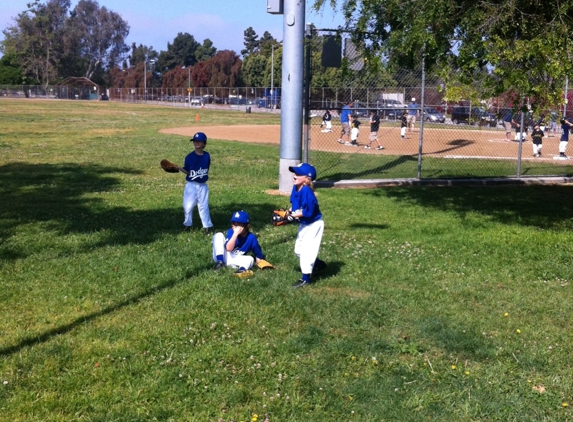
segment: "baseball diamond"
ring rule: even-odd
[[[428,127],[424,128],[423,151],[424,156],[431,156],[456,159],[481,159],[488,158],[505,160],[517,158],[519,143],[506,141],[504,131],[479,129],[475,130],[455,128],[456,129]],[[351,152],[359,154],[400,155],[417,155],[419,147],[419,130],[406,134],[406,139],[400,139],[400,127],[380,127],[379,138],[385,150],[363,149],[368,140],[368,133],[361,135],[358,140],[360,147],[356,148],[340,145],[337,141],[338,135],[336,128],[332,133],[323,133],[318,125],[312,125],[310,139],[310,149],[317,151],[340,152],[346,153]],[[254,143],[278,144],[280,140],[280,125],[195,126],[179,127],[161,130],[161,133],[185,136],[192,136],[197,130],[209,133],[209,138]],[[548,137],[543,140],[543,156],[539,158],[534,158],[531,153],[531,140],[524,141],[522,156],[524,160],[542,160],[548,163],[555,163],[554,157],[559,156],[559,137]]]

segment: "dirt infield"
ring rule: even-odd
[[[494,129],[477,129],[460,126],[444,125],[444,128],[424,127],[423,154],[427,156],[437,156],[449,158],[476,158],[517,159],[519,143],[505,141],[505,131]],[[359,147],[344,146],[338,143],[339,131],[335,126],[333,133],[322,133],[318,126],[312,126],[310,137],[310,150],[316,150],[334,152],[354,152],[364,154],[408,155],[417,155],[419,150],[419,127],[411,133],[406,133],[406,139],[401,139],[399,127],[381,126],[377,136],[385,149],[378,151],[374,149],[367,150],[362,147],[368,142],[369,133],[363,129],[358,137]],[[185,136],[190,138],[198,131],[204,131],[209,138],[253,143],[280,144],[280,125],[259,125],[239,126],[227,125],[225,126],[198,126],[174,128],[161,130],[160,133]],[[543,157],[534,160],[552,160],[559,155],[558,151],[559,137],[549,137],[543,139]],[[533,159],[532,144],[528,139],[523,145],[522,155],[523,159]]]

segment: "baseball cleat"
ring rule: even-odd
[[[291,286],[294,288],[300,288],[311,284],[311,283],[306,281],[302,279],[299,279],[299,280]]]
[[[248,278],[254,275],[253,271],[248,270],[244,269],[239,269],[233,274],[236,276],[240,278]]]

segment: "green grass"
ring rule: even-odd
[[[277,188],[278,148],[210,139],[207,148],[213,160],[210,184],[212,218],[217,229],[226,229],[231,212],[242,208],[249,212],[265,253],[277,268],[240,281],[228,271],[213,273],[210,241],[199,232],[181,233],[183,178],[160,171],[160,158],[181,161],[190,148],[188,138],[159,134],[157,129],[194,124],[195,111],[112,103],[0,101],[0,286],[0,421],[252,421],[256,413],[260,421],[311,421],[570,421],[573,395],[571,323],[573,203],[571,186],[416,188],[360,190],[317,190],[326,225],[320,256],[329,266],[311,287],[295,291],[289,286],[300,276],[293,250],[296,226],[273,228],[268,223],[271,209],[288,204],[288,198],[264,193]],[[203,111],[200,124],[272,122],[277,116]]]

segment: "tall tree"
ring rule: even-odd
[[[45,5],[37,1],[29,5],[29,9],[18,15],[14,24],[3,31],[4,39],[1,43],[1,50],[5,53],[12,53],[19,65],[23,68],[26,75],[46,86],[55,80],[58,75],[58,68],[62,54],[64,42],[63,41],[66,28],[67,13],[70,6],[70,0],[49,0]]]
[[[132,67],[141,62],[153,60],[158,60],[159,53],[152,48],[154,47],[150,47],[140,44],[137,47],[135,41],[131,47],[131,54],[129,57],[129,61]]]
[[[195,57],[198,62],[205,61],[212,57],[217,53],[217,49],[213,45],[212,41],[209,39],[205,39],[202,45],[198,46],[195,52]]]
[[[242,65],[241,72],[242,78],[247,86],[254,87],[261,87],[265,86],[266,75],[269,59],[260,55],[250,55],[245,58]]]
[[[249,26],[244,32],[244,41],[245,49],[241,50],[241,55],[246,56],[252,54],[258,50],[260,45],[259,39],[258,41],[258,36],[253,28]]]
[[[259,41],[259,51],[261,55],[268,57],[270,57],[271,53],[271,49],[272,45],[275,45],[279,43],[268,31],[265,31]]]
[[[233,51],[229,50],[221,50],[214,56],[207,61],[201,62],[194,66],[191,72],[191,78],[195,87],[232,87],[241,86],[242,82],[241,75],[241,68],[242,62],[238,55]]]
[[[172,43],[168,43],[166,51],[162,51],[160,52],[157,65],[161,72],[164,73],[178,66],[193,66],[197,61],[195,53],[198,47],[200,46],[193,36],[187,33],[178,33]]]
[[[70,19],[70,25],[79,38],[81,47],[81,54],[86,64],[84,76],[90,79],[99,66],[109,68],[118,64],[130,49],[125,43],[125,39],[129,33],[129,25],[123,20],[119,14],[109,10],[104,6],[100,8],[96,0],[80,0],[74,10]]]

